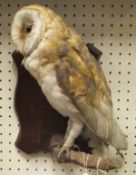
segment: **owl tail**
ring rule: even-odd
[[[113,147],[117,149],[115,150],[127,150],[128,146],[127,138],[126,137],[123,133],[121,129],[115,119],[113,119],[113,126],[110,138],[110,142]]]

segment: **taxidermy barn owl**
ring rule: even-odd
[[[48,101],[52,106],[55,109],[61,114],[69,117],[68,125],[63,144],[60,147],[57,156],[57,160],[63,161],[68,154],[69,150],[74,144],[75,139],[81,134],[83,134],[95,140],[99,140],[103,144],[111,144],[117,151],[127,149],[127,140],[125,136],[113,116],[113,109],[110,90],[102,70],[99,64],[95,59],[93,55],[90,54],[85,44],[76,32],[74,31],[64,23],[62,19],[51,10],[45,7],[38,5],[29,5],[19,10],[14,17],[11,32],[12,39],[16,46],[17,50],[23,54],[24,56],[22,63],[29,72],[37,81]]]

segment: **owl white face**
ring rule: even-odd
[[[42,36],[42,29],[43,27],[41,17],[39,13],[35,10],[27,9],[21,9],[21,10],[17,12],[14,18],[11,30],[11,35],[12,39],[16,46],[16,49],[21,52],[24,56],[26,56],[32,53],[35,48],[37,48],[37,47]]]

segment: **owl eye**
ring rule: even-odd
[[[24,32],[29,33],[32,31],[32,25],[26,27],[26,31]]]

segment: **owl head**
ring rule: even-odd
[[[43,36],[46,26],[45,21],[46,15],[46,8],[38,5],[31,5],[24,7],[17,12],[14,17],[11,30],[11,36],[13,41],[16,46],[16,49],[24,55],[26,56],[27,55],[31,54],[36,47],[37,49],[38,44]]]

